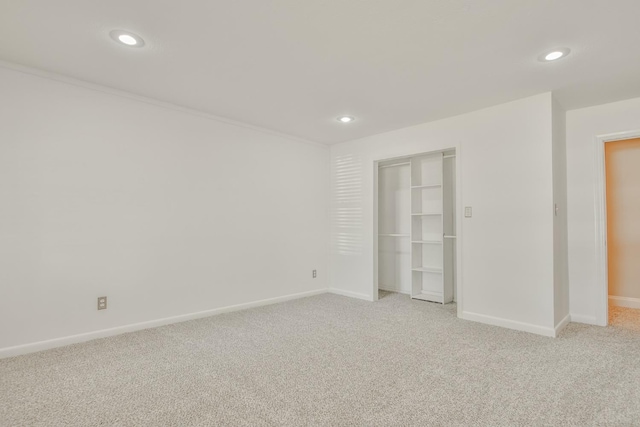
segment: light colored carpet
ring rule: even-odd
[[[609,306],[609,325],[615,327],[628,329],[640,333],[640,309],[636,309],[614,306]]]
[[[640,333],[622,328],[571,324],[559,338],[552,339],[456,319],[453,307],[415,301],[398,294],[385,294],[377,304],[329,294],[132,333],[0,361],[0,426],[311,426],[640,426]]]

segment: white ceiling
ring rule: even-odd
[[[1,0],[0,5],[0,59],[73,77],[323,143],[335,143],[458,114],[551,90],[567,109],[640,96],[640,0],[151,0]],[[127,29],[142,36],[147,44],[143,49],[126,48],[108,37],[111,29]],[[554,63],[538,63],[537,56],[553,47],[571,47],[571,55]],[[356,121],[345,126],[334,119],[341,114],[356,116]]]

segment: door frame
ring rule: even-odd
[[[609,297],[608,274],[607,226],[606,181],[605,144],[609,142],[640,138],[640,130],[622,132],[599,135],[595,136],[595,169],[596,173],[595,192],[595,217],[596,251],[597,289],[598,287],[596,306],[596,323],[601,326],[608,326],[608,301]]]
[[[462,171],[461,162],[462,154],[461,143],[454,146],[434,149],[424,152],[414,152],[407,154],[381,158],[375,158],[373,161],[373,243],[373,268],[372,301],[378,301],[378,188],[378,171],[379,163],[393,160],[397,160],[416,156],[440,153],[451,150],[455,150],[455,180],[456,192],[455,196],[456,206],[455,218],[456,224],[456,293],[457,317],[462,319],[463,307],[463,264],[462,249],[463,245],[462,196],[463,189],[462,182]]]

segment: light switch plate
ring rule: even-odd
[[[465,207],[465,209],[464,214],[466,218],[471,218],[472,216],[472,207]]]

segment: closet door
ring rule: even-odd
[[[411,266],[412,276],[411,297],[417,299],[445,303],[444,286],[443,239],[444,232],[443,217],[443,153],[415,157],[411,159]]]

